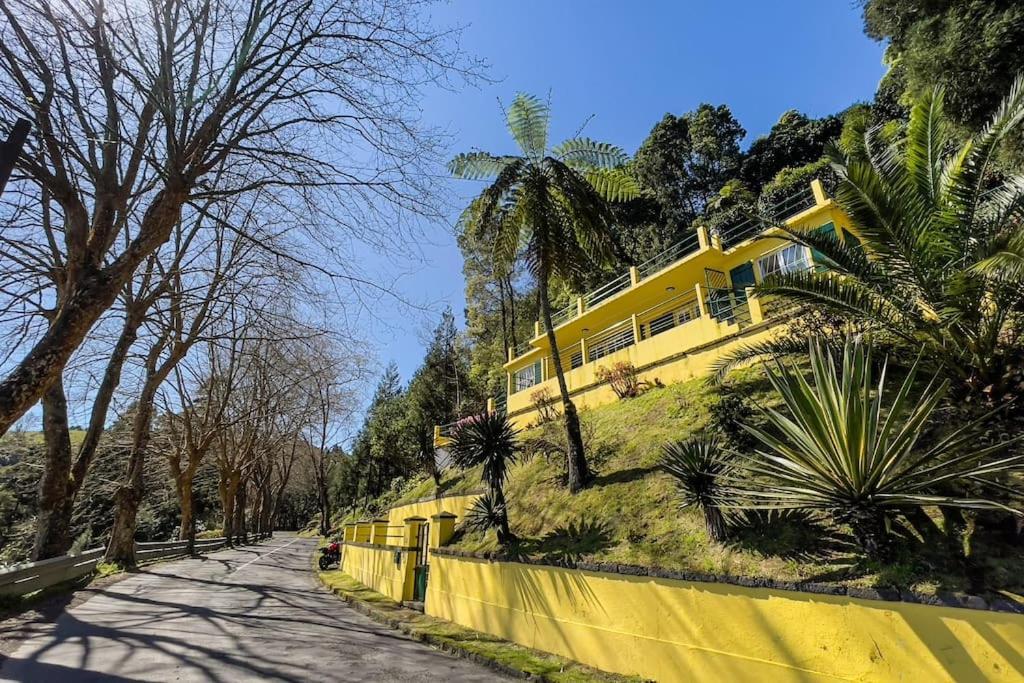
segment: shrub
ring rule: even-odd
[[[802,166],[783,169],[769,182],[763,187],[758,203],[761,211],[766,212],[774,205],[788,198],[800,190],[807,187],[812,180],[817,179],[821,181],[825,191],[830,193],[834,191],[838,184],[838,177],[832,169],[830,159],[825,158]]]
[[[668,444],[664,448],[660,465],[663,470],[675,479],[682,502],[681,507],[696,506],[703,511],[708,535],[715,542],[726,541],[726,528],[724,516],[720,508],[724,495],[724,480],[732,470],[732,456],[722,448],[716,436],[704,432],[694,438]]]
[[[551,393],[548,388],[542,388],[530,393],[530,400],[537,415],[536,425],[539,426],[553,421],[557,418],[556,399]]]
[[[650,384],[639,380],[637,370],[633,364],[621,361],[614,364],[611,368],[601,367],[597,369],[596,376],[599,381],[609,383],[613,391],[619,399],[632,398],[639,396],[645,390],[649,388]]]

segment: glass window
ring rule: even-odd
[[[806,249],[801,245],[793,244],[760,258],[758,262],[763,277],[794,272],[806,269],[809,265],[806,256]]]
[[[517,371],[514,376],[515,382],[515,391],[518,392],[532,387],[540,382],[540,364],[539,362]]]

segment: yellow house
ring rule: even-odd
[[[816,259],[809,249],[786,240],[778,226],[764,230],[758,221],[746,220],[712,233],[702,228],[660,254],[581,297],[552,316],[558,350],[570,395],[579,408],[601,405],[617,399],[604,373],[623,363],[633,367],[640,381],[668,384],[706,374],[714,362],[741,345],[758,341],[778,331],[788,316],[755,296],[749,289],[769,274],[813,267]],[[559,393],[549,342],[542,323],[536,322],[532,339],[515,349],[508,349],[506,411],[517,427],[525,427],[537,418],[538,404],[553,400],[557,410]],[[827,195],[817,179],[769,210],[769,216],[789,227],[802,230],[832,230],[841,238],[849,231],[849,219]],[[447,445],[450,426],[435,427],[435,447]]]

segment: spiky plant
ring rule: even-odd
[[[494,244],[492,256],[496,272],[508,272],[516,259],[523,259],[538,284],[541,313],[551,351],[551,359],[558,383],[569,444],[568,485],[574,494],[585,486],[591,477],[584,451],[578,415],[568,391],[551,317],[550,286],[555,279],[575,287],[589,267],[608,265],[614,257],[613,215],[608,202],[629,199],[639,194],[634,181],[621,168],[627,157],[619,147],[576,136],[548,150],[549,104],[529,94],[517,94],[505,113],[506,123],[521,153],[514,155],[496,155],[481,151],[460,154],[449,163],[450,172],[457,178],[491,181],[463,214],[461,225],[477,239]]]
[[[732,470],[732,456],[721,445],[716,436],[703,432],[697,436],[687,440],[665,444],[660,464],[661,468],[676,480],[677,489],[682,501],[681,507],[695,506],[703,512],[708,535],[714,542],[725,542],[727,535],[726,524],[720,505],[722,501],[724,480]]]
[[[980,509],[1010,509],[1000,503],[980,498],[961,498],[937,493],[951,483],[964,480],[983,481],[986,476],[1024,467],[1024,453],[995,459],[991,456],[1008,445],[978,446],[978,428],[985,417],[953,430],[933,443],[923,443],[921,438],[937,405],[946,393],[950,380],[934,377],[915,399],[919,364],[915,363],[895,395],[885,398],[887,363],[883,363],[877,383],[873,377],[871,352],[859,338],[846,341],[840,365],[818,339],[810,343],[810,367],[813,383],[809,383],[801,372],[779,363],[767,373],[786,410],[765,409],[769,428],[745,426],[761,446],[737,462],[737,470],[749,480],[733,491],[742,506],[754,508],[791,508],[828,511],[838,522],[847,523],[862,548],[872,557],[885,556],[889,518],[896,512],[932,505]]]
[[[509,529],[506,503],[502,500],[497,500],[492,491],[488,491],[474,502],[466,512],[463,523],[463,527],[469,530],[485,533],[494,528],[497,534],[499,545],[506,547],[514,541],[515,537]]]
[[[497,528],[499,544],[506,545],[514,539],[508,523],[506,502],[503,490],[509,467],[515,462],[518,453],[517,432],[503,411],[479,414],[463,421],[456,426],[449,449],[454,465],[463,468],[482,466],[481,477],[487,487],[487,509],[496,515],[488,518],[495,522],[490,528]]]
[[[842,240],[831,234],[791,231],[790,237],[827,257],[829,268],[773,275],[755,288],[760,295],[775,296],[828,311],[856,325],[880,331],[911,359],[924,346],[924,363],[953,380],[953,389],[964,398],[994,402],[1018,391],[1013,371],[1024,358],[1021,335],[1024,325],[1024,175],[1010,174],[997,181],[993,161],[999,146],[1024,121],[1024,75],[1018,79],[986,129],[957,148],[952,125],[944,113],[942,89],[920,95],[913,108],[904,138],[891,145],[882,142],[879,131],[868,131],[865,141],[866,154],[850,158],[833,149],[834,167],[841,179],[835,198],[850,218],[855,239]],[[719,371],[759,353],[790,350],[784,344],[748,348],[719,363]]]

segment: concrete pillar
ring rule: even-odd
[[[751,318],[751,324],[758,324],[764,320],[760,299],[755,295],[752,287],[746,287],[745,289],[749,311]]]
[[[418,544],[420,531],[423,525],[427,522],[426,518],[415,516],[403,519],[404,525],[402,543],[401,545],[406,548],[415,548]]]
[[[372,529],[372,523],[368,521],[361,521],[356,523],[355,542],[365,543],[369,543],[370,541]]]
[[[487,398],[486,409],[487,413],[490,414],[497,412],[496,408],[496,404],[494,399],[490,397]]]
[[[709,314],[707,308],[707,303],[705,300],[704,289],[700,283],[696,283],[695,288],[696,295],[701,317],[704,318],[708,318]]]
[[[513,393],[513,376],[511,372],[506,372],[507,387],[507,391],[506,395],[510,397]]]
[[[631,321],[634,338],[634,344],[638,344],[641,339],[640,332],[640,327],[637,316],[635,313],[631,315]]]
[[[584,312],[585,308],[584,301],[582,297],[578,297],[576,302],[577,308],[577,315],[582,316]]]
[[[388,540],[387,536],[388,532],[388,519],[377,519],[372,521],[372,530],[370,542],[375,545],[388,545]]]
[[[346,543],[355,541],[356,537],[357,525],[354,523],[349,523],[344,525],[343,535],[343,539]]]
[[[706,226],[701,225],[697,227],[697,232],[699,248],[702,251],[709,249],[711,245],[711,236]]]
[[[581,360],[582,364],[586,364],[588,362],[587,353],[587,344],[585,338],[581,337],[580,344]]]
[[[631,286],[636,286],[639,282],[640,278],[639,276],[638,269],[634,266],[630,266],[629,271]]]
[[[455,530],[456,515],[446,512],[442,512],[431,517],[429,547],[434,548],[445,545],[451,538]]]
[[[514,360],[515,356],[515,349],[511,346],[507,348],[508,354],[507,352],[508,357],[507,359],[509,363],[510,362]]]
[[[543,329],[540,321],[535,321],[534,326],[534,338],[540,337],[543,331]]]
[[[828,202],[828,198],[819,179],[816,178],[810,182],[816,205],[820,206],[825,204]]]

